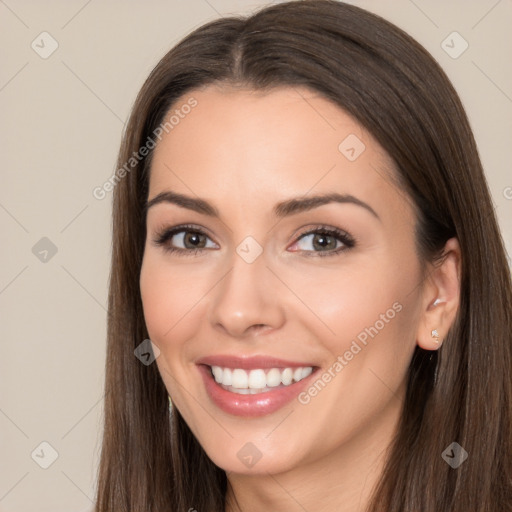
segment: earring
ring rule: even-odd
[[[433,305],[434,307],[441,303],[441,301],[438,297],[434,302]]]
[[[439,334],[436,328],[431,331],[431,335],[433,339],[434,338],[435,343],[439,344]]]

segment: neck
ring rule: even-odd
[[[259,512],[263,510],[282,510],[302,512],[313,510],[317,512],[362,512],[366,511],[372,493],[382,474],[387,458],[388,450],[396,431],[403,401],[394,396],[376,422],[369,421],[366,429],[360,431],[334,450],[323,456],[282,473],[249,475],[232,473],[228,474],[228,490],[226,496],[226,512]]]

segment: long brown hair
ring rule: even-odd
[[[119,153],[118,168],[126,171],[116,174],[113,209],[113,248],[110,283],[103,442],[98,478],[97,512],[224,511],[227,482],[226,473],[211,462],[176,409],[169,419],[168,394],[155,364],[143,365],[134,355],[135,349],[147,336],[138,284],[146,234],[144,208],[147,197],[151,153],[128,169],[125,164],[147,142],[176,101],[196,89],[216,82],[266,91],[278,86],[304,86],[318,92],[350,114],[375,137],[393,160],[401,186],[414,205],[417,213],[416,241],[422,262],[434,261],[450,236],[459,240],[462,256],[460,305],[457,316],[439,352],[428,352],[417,347],[409,367],[407,392],[402,415],[383,475],[375,490],[369,510],[373,512],[499,512],[512,511],[511,414],[511,330],[512,290],[509,270],[492,203],[471,129],[460,101],[449,80],[431,56],[407,34],[381,18],[356,7],[330,0],[308,0],[272,5],[248,17],[226,17],[196,29],[163,57],[146,81],[135,102]],[[440,455],[454,441],[468,452],[469,458],[455,470]]]

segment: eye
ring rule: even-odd
[[[307,253],[311,256],[326,256],[335,255],[347,250],[355,246],[355,241],[353,237],[346,232],[336,228],[323,226],[312,230],[310,230],[300,235],[296,242],[289,248],[292,252],[299,251]],[[193,255],[208,249],[219,249],[218,245],[200,228],[192,225],[188,226],[181,226],[164,229],[156,235],[153,241],[155,245],[163,247],[166,252],[175,253],[182,255]]]
[[[321,227],[302,234],[290,249],[295,250],[313,253],[319,256],[327,256],[334,255],[347,250],[355,246],[355,241],[353,237],[347,233],[336,228],[326,227]]]
[[[219,247],[200,229],[194,226],[177,226],[176,228],[165,229],[155,236],[154,243],[158,246],[162,246],[168,252],[178,252],[184,254],[194,254],[205,249],[215,249]]]

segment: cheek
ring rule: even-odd
[[[203,285],[204,280],[194,275],[192,279],[189,274],[178,267],[172,267],[159,255],[150,252],[145,254],[141,270],[140,289],[145,321],[149,337],[157,346],[161,352],[156,361],[160,374],[175,406],[189,419],[194,417],[189,397],[182,389],[190,379],[189,370],[190,358],[188,352],[189,348],[187,342],[195,336],[200,320],[204,313],[201,308],[202,304],[201,298],[204,298],[208,290],[207,285]]]
[[[288,279],[294,283],[294,290],[302,305],[302,309],[306,305],[312,314],[302,317],[314,320],[315,330],[320,337],[336,340],[354,337],[367,326],[379,319],[379,314],[388,310],[399,297],[396,291],[396,286],[389,282],[389,269],[385,270],[374,262],[366,265],[359,262],[340,264],[340,268],[316,269],[307,273],[296,272],[294,276],[290,275]]]
[[[295,280],[297,294],[314,315],[302,315],[302,321],[308,330],[315,333],[315,338],[321,342],[332,360],[345,355],[351,366],[370,364],[379,365],[392,362],[395,358],[409,352],[414,343],[417,315],[418,291],[414,291],[420,279],[419,265],[415,257],[399,257],[395,254],[382,254],[378,257],[359,259],[352,264],[349,260],[341,263],[338,270],[327,269]]]
[[[332,273],[330,280],[320,280],[317,287],[303,286],[300,291],[302,299],[316,314],[316,318],[302,321],[307,331],[313,333],[315,341],[323,346],[326,357],[319,380],[314,382],[299,398],[299,402],[317,427],[319,442],[326,447],[333,446],[343,437],[349,437],[369,423],[388,406],[400,403],[395,397],[399,395],[415,345],[415,328],[417,321],[417,305],[419,292],[411,293],[419,276],[413,262],[401,265],[387,261],[372,266],[362,265],[360,270]],[[333,424],[341,426],[338,430],[332,429]]]
[[[155,254],[148,254],[144,259],[141,271],[140,284],[141,295],[146,325],[151,339],[158,345],[161,350],[172,350],[177,347],[179,341],[189,338],[194,329],[198,325],[197,320],[201,313],[201,300],[206,296],[208,289],[207,283],[194,272],[186,272],[176,266],[172,267]]]

